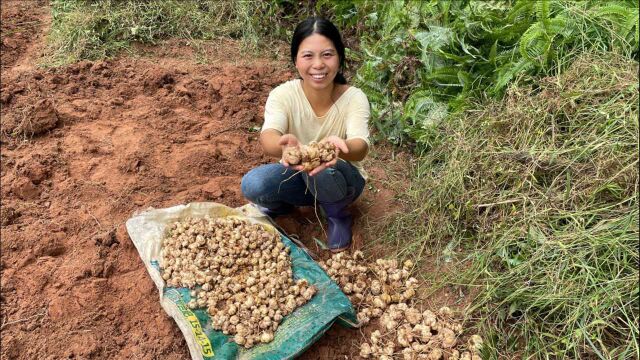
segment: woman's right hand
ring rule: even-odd
[[[282,150],[282,154],[284,154],[286,147],[299,147],[300,144],[298,140],[294,135],[290,134],[286,134],[281,136],[277,144],[280,145]],[[282,164],[287,167],[290,167],[297,171],[304,169],[302,165],[290,166],[283,158],[281,161]]]

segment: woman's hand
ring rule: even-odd
[[[319,142],[329,142],[335,145],[336,149],[336,157],[331,161],[320,165],[309,172],[309,176],[313,176],[328,168],[333,166],[337,163],[340,153],[349,153],[348,147],[344,139],[334,135],[327,137]]]
[[[294,135],[290,134],[286,134],[281,136],[278,142],[278,145],[281,146],[283,156],[284,154],[287,147],[299,147],[299,141]],[[284,166],[289,167],[297,171],[302,170],[304,166],[300,165],[291,166],[285,161],[284,156],[281,160],[281,162]]]

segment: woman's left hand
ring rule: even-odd
[[[337,163],[339,156],[341,152],[348,153],[349,151],[348,147],[344,139],[334,135],[327,137],[319,142],[329,142],[335,145],[336,149],[336,157],[332,161],[324,163],[309,172],[309,176],[313,176],[328,168],[333,166]]]

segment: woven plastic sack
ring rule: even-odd
[[[159,292],[162,307],[175,321],[186,339],[192,359],[256,359],[275,360],[290,359],[300,354],[322,336],[335,321],[347,326],[355,326],[357,321],[351,303],[338,287],[307,253],[294,244],[289,238],[280,233],[283,243],[289,248],[294,279],[303,278],[317,287],[317,292],[309,302],[284,318],[277,331],[272,342],[255,346],[248,350],[233,342],[231,337],[212,329],[209,315],[205,309],[190,310],[187,305],[191,298],[189,289],[167,287],[161,276],[159,260],[162,240],[166,234],[168,226],[187,217],[201,218],[207,215],[213,218],[229,216],[245,219],[253,223],[261,223],[268,231],[278,232],[255,207],[248,205],[236,209],[215,203],[192,203],[164,209],[151,209],[135,215],[126,222],[127,231]]]

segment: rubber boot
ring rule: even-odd
[[[293,211],[295,207],[293,205],[289,204],[284,204],[274,209],[261,206],[262,205],[254,204],[264,215],[268,216],[273,219],[274,219],[279,216],[288,214],[289,213]]]
[[[352,188],[351,190],[345,198],[339,201],[333,203],[321,202],[320,205],[323,209],[326,215],[328,226],[328,246],[330,250],[335,253],[343,251],[350,247],[352,238],[352,218],[351,214],[347,208],[353,201],[355,197]]]

